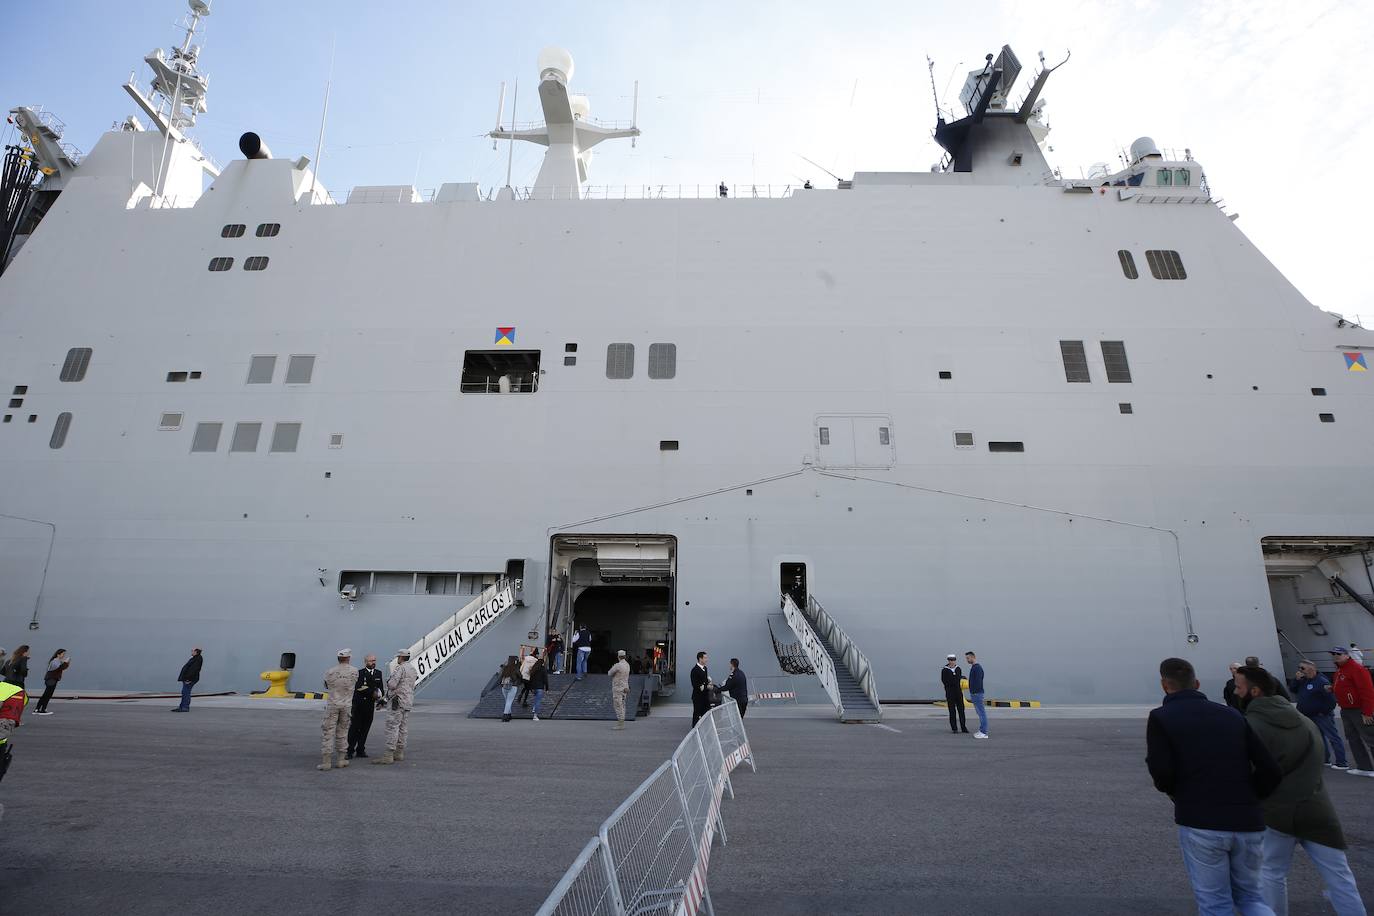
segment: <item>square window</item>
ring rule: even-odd
[[[166,382],[185,382],[188,378],[188,372],[184,371],[168,371],[166,378]]]
[[[274,375],[276,355],[256,355],[251,357],[249,371],[246,384],[271,384]]]
[[[1311,389],[1311,394],[1314,396],[1326,396],[1327,392],[1325,388],[1315,387]]]
[[[285,380],[285,384],[309,384],[312,378],[315,355],[292,355],[289,359]]]
[[[23,398],[11,398],[8,405],[11,408],[18,408],[22,406],[23,402]]]
[[[676,345],[672,343],[652,343],[649,348],[648,369],[648,375],[650,379],[670,379],[675,377],[676,371]]]
[[[565,353],[576,353],[578,350],[578,344],[570,342],[571,343],[565,343]]]
[[[1120,414],[1133,414],[1133,405],[1128,402],[1123,402],[1118,405]]]
[[[575,366],[577,362],[577,356],[565,356],[563,364],[566,366]]]
[[[606,378],[620,380],[632,378],[634,374],[634,343],[613,343],[608,345],[606,363]]]
[[[256,452],[263,423],[257,422],[241,422],[236,424],[231,443],[230,452]]]
[[[202,378],[202,371],[192,371],[188,374],[192,380],[197,380]]]
[[[183,414],[178,412],[165,412],[160,415],[158,429],[161,430],[179,430],[182,424]]]
[[[344,437],[343,434],[331,434],[329,444],[329,448],[337,449],[342,447]]]
[[[196,424],[191,447],[191,453],[209,453],[216,452],[223,424],[219,422],[204,422]]]
[[[1334,423],[1335,421],[1334,414],[1330,413],[1322,413],[1318,415],[1321,423]]]
[[[32,423],[36,423],[38,418],[38,414],[30,414],[28,418],[27,422]]]
[[[302,424],[298,422],[283,422],[275,425],[270,451],[274,453],[283,453],[296,451]]]
[[[970,449],[975,446],[975,441],[974,434],[969,431],[954,431],[954,444],[956,448]]]
[[[21,396],[26,395],[28,390],[28,386],[24,385],[16,385],[13,390],[13,394]]]
[[[938,378],[942,380],[948,380],[952,379],[952,372],[947,370],[943,370],[938,372]]]
[[[13,418],[13,414],[5,414],[3,418],[3,423],[11,423]]]

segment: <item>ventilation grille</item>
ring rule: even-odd
[[[1146,250],[1147,261],[1154,279],[1169,280],[1185,280],[1187,276],[1179,255],[1177,251],[1169,250]]]
[[[1130,383],[1132,380],[1124,343],[1120,341],[1101,341],[1101,347],[1108,383]]]
[[[672,343],[655,343],[650,345],[648,360],[648,375],[650,379],[671,379],[675,377],[676,371],[676,345]]]
[[[610,379],[628,379],[633,377],[634,369],[634,345],[630,343],[612,343],[607,347],[606,377]]]
[[[1089,383],[1091,379],[1083,342],[1079,340],[1062,340],[1059,342],[1066,379],[1068,383]]]

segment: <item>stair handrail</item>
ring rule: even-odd
[[[514,580],[504,575],[413,644],[409,650],[412,663],[417,667],[418,677],[416,689],[429,682],[430,677],[448,663],[456,654],[489,629],[493,622],[515,606],[514,593]],[[450,635],[454,636],[452,649],[440,653],[438,658],[430,658],[430,650],[443,641],[449,640]],[[458,632],[459,628],[487,605],[491,605],[489,616]]]
[[[873,670],[869,660],[814,596],[808,595],[808,617],[816,626],[820,633],[840,655],[849,671],[880,716],[881,707]]]
[[[783,613],[798,639],[803,652],[811,662],[817,676],[836,709],[839,718],[843,719],[845,713],[834,670],[834,663],[825,648],[825,644],[816,633],[803,613],[790,596],[784,593],[781,599]]]

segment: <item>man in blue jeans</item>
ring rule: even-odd
[[[984,671],[974,652],[969,651],[964,654],[969,666],[967,676],[969,693],[979,720],[979,730],[974,734],[974,739],[988,739],[988,723],[984,700]]]
[[[1318,672],[1313,661],[1303,659],[1298,668],[1298,673],[1295,683],[1295,702],[1298,710],[1314,722],[1323,738],[1324,763],[1335,769],[1345,771],[1349,769],[1344,745],[1336,726],[1334,712],[1337,704],[1330,681]],[[1335,763],[1331,763],[1334,755]]]
[[[193,687],[199,680],[203,662],[202,651],[199,647],[193,648],[191,658],[184,664],[179,674],[178,679],[181,685],[181,704],[170,711],[189,712]]]
[[[1147,725],[1147,766],[1155,787],[1173,800],[1181,850],[1201,916],[1229,916],[1237,909],[1245,916],[1274,916],[1261,894],[1260,877],[1265,820],[1260,801],[1272,793],[1284,777],[1275,760],[1238,711],[1211,701],[1201,692],[1192,664],[1182,658],[1166,658],[1159,666],[1164,703],[1150,713]]]

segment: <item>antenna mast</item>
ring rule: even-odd
[[[513,153],[514,137],[512,136],[509,141],[508,150],[508,164],[505,187],[510,188],[513,165]],[[512,134],[514,133],[516,125],[515,121],[518,102],[518,77],[514,82],[512,109]]]

